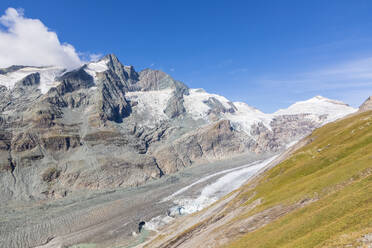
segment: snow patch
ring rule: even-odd
[[[326,123],[331,122],[344,116],[353,113],[358,110],[347,105],[340,101],[334,100],[329,99],[321,96],[317,96],[305,101],[300,101],[290,106],[286,109],[281,109],[275,112],[274,115],[289,115],[304,114],[308,114],[308,118],[312,119],[319,122],[319,116],[327,116]]]
[[[187,112],[195,119],[203,119],[208,121],[208,115],[211,109],[205,102],[212,98],[216,99],[227,109],[235,108],[235,112],[229,113],[231,112],[221,113],[221,117],[230,120],[233,126],[236,130],[243,131],[250,135],[251,125],[261,122],[270,130],[270,123],[273,117],[272,115],[263,113],[257,109],[252,107],[245,103],[241,102],[236,102],[232,103],[227,99],[225,97],[214,94],[210,94],[206,92],[202,89],[190,89],[190,94],[184,96],[184,105]]]
[[[64,71],[66,70],[60,67],[25,67],[13,72],[2,75],[0,73],[0,85],[6,86],[10,90],[14,88],[15,84],[19,81],[23,79],[27,76],[34,73],[40,73],[40,84],[38,88],[40,89],[42,94],[44,94],[51,88],[56,86],[60,83],[56,81],[55,82],[55,78],[61,75]]]
[[[55,81],[55,78],[61,75],[65,70],[61,68],[50,68],[48,69],[47,69],[39,71],[40,75],[40,82],[39,89],[40,89],[42,94],[44,94],[48,92],[50,88],[55,87],[61,82]]]
[[[86,72],[93,77],[94,81],[95,83],[97,78],[97,73],[103,72],[109,69],[107,65],[108,61],[107,59],[103,59],[96,62],[93,62],[86,64],[85,72]]]
[[[211,94],[206,92],[202,89],[190,89],[189,91],[189,95],[185,95],[184,98],[184,106],[186,110],[186,112],[190,114],[194,119],[206,119],[210,109],[210,107],[206,104],[204,102],[209,100],[210,98],[214,98],[218,100],[225,108],[231,108],[230,101],[224,97],[216,94]]]
[[[266,114],[262,112],[257,109],[252,107],[245,103],[239,102],[235,102],[233,103],[237,110],[233,113],[225,113],[224,116],[226,119],[230,120],[233,126],[236,130],[246,132],[244,133],[250,134],[251,129],[252,125],[259,123],[261,123],[266,126],[270,131],[271,129],[270,123],[274,117],[270,114]]]
[[[141,125],[147,125],[152,126],[156,123],[158,123],[164,120],[169,119],[164,112],[167,106],[168,101],[171,97],[173,93],[173,89],[163,89],[165,90],[153,91],[141,91],[127,92],[125,96],[129,100],[134,104],[133,109],[137,114],[143,118],[143,122],[141,122]]]

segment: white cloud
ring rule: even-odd
[[[364,58],[360,58],[355,60],[343,62],[324,69],[304,74],[305,76],[335,80],[340,80],[338,79],[347,80],[368,80],[368,81],[372,79],[372,57],[366,57]]]
[[[326,66],[320,69],[310,71],[301,73],[282,75],[277,76],[273,75],[263,78],[261,82],[272,84],[287,84],[292,85],[292,84],[318,87],[321,86],[339,88],[367,86],[371,86],[372,80],[372,57],[365,57],[349,61],[340,62],[332,65]]]
[[[323,68],[307,72],[275,76],[272,75],[258,80],[265,89],[281,92],[285,91],[289,96],[307,96],[303,99],[307,97],[317,95],[323,95],[332,98],[336,98],[357,107],[369,96],[372,95],[372,57],[364,57],[362,58],[340,62],[335,64],[323,67]]]
[[[103,57],[103,54],[99,53],[100,54],[90,54],[89,57],[90,61],[97,61]]]
[[[27,65],[38,66],[53,65],[62,66],[68,68],[75,68],[83,63],[79,57],[78,54],[73,46],[67,43],[63,43],[61,44],[56,33],[49,30],[40,20],[27,18],[23,14],[23,10],[17,10],[13,8],[8,8],[0,18],[0,67],[7,67],[13,65]]]

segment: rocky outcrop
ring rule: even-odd
[[[101,119],[106,120],[110,120],[118,122],[121,122],[123,117],[130,115],[130,106],[126,100],[125,95],[124,86],[121,81],[119,81],[115,74],[110,71],[104,73],[101,77],[101,85],[97,86],[100,88],[98,103],[98,107],[100,114]]]
[[[222,120],[201,128],[193,132],[186,134],[167,146],[160,149],[154,154],[157,160],[159,166],[163,172],[167,174],[172,173],[197,162],[216,160],[246,151],[248,146],[242,136],[243,134],[234,131],[229,121],[227,120]]]
[[[38,73],[34,73],[27,75],[27,76],[16,84],[16,87],[28,86],[32,86],[37,85],[40,83],[40,74]]]
[[[267,128],[266,126],[261,123],[258,123],[253,125],[250,133],[255,142],[251,150],[257,153],[261,153],[267,151],[277,152],[284,148],[285,145],[302,138],[313,130],[321,125],[320,123],[310,119],[306,119],[307,114],[301,114],[299,115],[289,115],[277,116],[270,122],[271,129]]]
[[[209,114],[213,113],[211,114],[217,115],[221,113],[225,113],[229,112],[230,113],[234,113],[236,109],[236,107],[232,104],[229,105],[229,107],[225,107],[222,103],[215,98],[214,97],[210,97],[208,100],[204,101],[205,104],[210,107],[210,109]]]
[[[113,54],[110,54],[105,56],[102,60],[107,60],[107,65],[109,69],[109,71],[113,72],[114,76],[115,74],[123,84],[123,88],[124,87],[126,91],[133,90],[137,90],[138,88],[134,85],[138,80],[139,76],[137,72],[134,70],[133,66],[126,66],[122,65],[117,57]]]
[[[364,111],[372,110],[372,96],[371,96],[369,97],[368,97],[364,103],[359,107],[359,111],[363,112]]]
[[[186,112],[186,110],[184,106],[184,103],[183,94],[178,93],[174,93],[170,99],[168,100],[167,105],[164,111],[164,112],[170,119],[175,118],[180,116]]]
[[[157,70],[145,69],[139,73],[139,80],[136,84],[140,90],[144,91],[148,91],[161,90],[169,88],[176,89],[177,92],[186,93],[188,89],[188,87],[181,82],[175,80],[164,72]]]
[[[12,137],[12,133],[5,131],[0,131],[0,173],[6,171],[11,171],[13,168],[11,156],[10,151]]]

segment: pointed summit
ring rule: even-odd
[[[123,66],[120,62],[116,55],[114,54],[107,54],[109,55],[105,55],[100,61],[105,61],[109,68],[114,70],[115,71],[122,68]]]
[[[108,68],[115,72],[119,77],[122,81],[127,81],[130,83],[128,84],[133,84],[138,81],[139,74],[138,76],[138,74],[135,70],[133,66],[127,66],[122,64],[119,60],[115,54],[107,54],[99,61],[104,61]]]
[[[365,101],[359,108],[359,111],[363,112],[364,111],[372,110],[372,96],[369,96]]]
[[[120,62],[116,55],[114,54],[108,54],[106,55],[99,60],[107,60],[108,62],[119,63],[120,63]]]

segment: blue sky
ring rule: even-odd
[[[295,101],[307,99],[317,95],[341,100],[354,106],[359,106],[372,92],[372,1],[350,0],[305,0],[207,1],[140,1],[68,1],[32,1],[2,0],[0,4],[1,16],[8,7],[23,8],[25,18],[38,19],[50,30],[56,33],[60,42],[66,42],[72,45],[77,52],[82,55],[115,53],[123,64],[133,64],[137,70],[148,68],[160,69],[193,88],[204,88],[209,92],[223,95],[233,101],[243,101],[266,112],[270,112],[286,107]],[[6,28],[0,26],[0,31],[7,32]]]

